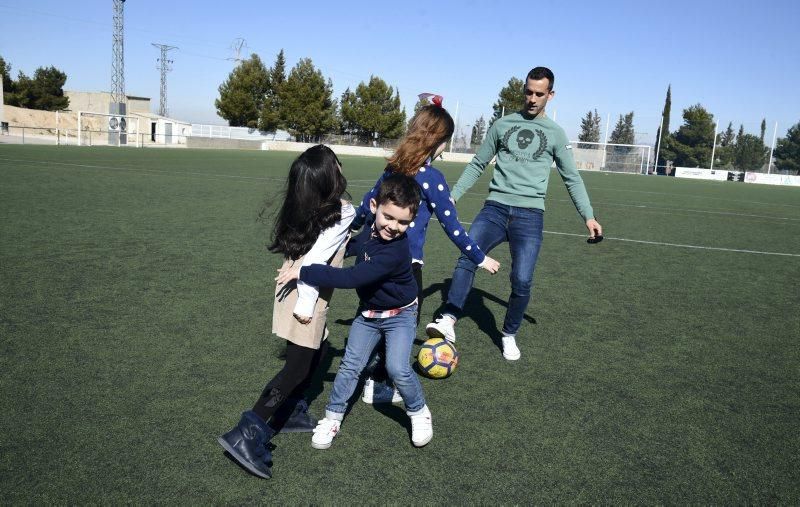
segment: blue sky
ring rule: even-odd
[[[308,57],[333,82],[335,96],[376,74],[398,89],[408,112],[421,92],[435,92],[445,96],[445,106],[454,115],[459,104],[458,123],[464,128],[482,115],[488,119],[500,89],[514,76],[522,78],[532,66],[545,65],[556,73],[556,96],[547,109],[574,139],[585,112],[596,108],[604,120],[610,114],[612,128],[619,115],[633,110],[638,142],[651,142],[656,134],[667,86],[672,85],[671,131],[680,126],[682,109],[700,102],[719,120],[721,131],[730,121],[757,135],[762,118],[767,118],[767,144],[777,120],[779,138],[800,118],[800,61],[796,29],[800,16],[799,0],[642,2],[617,0],[552,3],[469,0],[440,2],[311,1],[301,2],[128,0],[125,4],[125,77],[127,94],[151,97],[153,110],[158,108],[160,76],[154,42],[180,47],[169,53],[175,64],[167,79],[170,116],[198,123],[225,124],[213,108],[219,86],[234,68],[232,46],[236,38],[246,39],[245,56],[255,52],[270,66],[280,49],[284,49],[289,69],[301,58]],[[109,91],[111,68],[112,0],[88,0],[77,2],[0,0],[0,55],[12,65],[14,78],[20,69],[30,76],[37,67],[54,65],[68,74],[67,90]]]

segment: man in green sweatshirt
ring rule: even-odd
[[[508,360],[518,360],[521,354],[514,340],[530,298],[535,267],[542,239],[544,203],[551,168],[554,161],[575,207],[585,222],[591,240],[602,237],[602,227],[595,219],[587,192],[575,164],[571,146],[563,130],[545,114],[546,103],[553,97],[554,74],[547,67],[536,67],[528,73],[524,90],[526,103],[521,111],[495,120],[483,143],[453,188],[452,196],[456,201],[467,192],[479,178],[489,162],[496,156],[494,172],[486,202],[470,227],[469,235],[486,254],[505,240],[509,242],[512,264],[510,277],[511,289],[502,331],[503,355]],[[465,255],[461,255],[456,266],[444,310],[440,318],[426,326],[428,336],[455,341],[454,325],[460,315],[473,284],[476,267]]]

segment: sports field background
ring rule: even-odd
[[[422,381],[434,420],[434,440],[422,450],[411,446],[407,419],[401,407],[372,407],[357,401],[330,450],[312,450],[309,433],[276,436],[272,480],[251,477],[225,457],[215,438],[231,427],[281,365],[282,341],[270,335],[272,279],[281,259],[264,251],[270,225],[255,220],[262,204],[276,202],[293,153],[48,147],[0,145],[0,500],[4,503],[235,503],[301,504],[390,503],[637,503],[794,504],[800,502],[800,188],[596,173],[582,173],[607,240],[588,246],[584,228],[558,175],[551,176],[542,248],[528,317],[518,336],[522,359],[507,363],[497,348],[508,290],[509,256],[505,244],[492,254],[503,264],[500,274],[479,273],[466,316],[457,327],[461,366],[452,378]],[[425,295],[419,338],[446,290],[458,252],[434,223],[426,246]],[[312,411],[321,417],[357,302],[354,291],[336,291],[330,313],[332,351],[313,391]],[[382,167],[381,159],[341,157],[355,200],[374,183]],[[488,174],[457,205],[463,221],[469,222],[481,208]],[[452,186],[464,164],[440,164]]]

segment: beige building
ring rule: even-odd
[[[74,111],[83,111],[99,113],[109,113],[109,105],[111,102],[111,96],[110,92],[88,92],[64,90],[64,95],[69,98],[69,110]],[[138,113],[150,113],[150,98],[146,97],[139,97],[127,95],[127,114]]]

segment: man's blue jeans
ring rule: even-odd
[[[520,327],[526,309],[529,302],[533,283],[533,276],[542,240],[543,228],[543,211],[539,209],[514,207],[493,201],[486,201],[470,227],[469,235],[486,254],[502,242],[509,241],[511,260],[511,269],[510,273],[511,291],[502,331],[504,335],[511,336],[515,335]],[[462,254],[457,262],[443,313],[459,319],[473,284],[475,271],[478,267]]]
[[[418,308],[416,304],[405,309],[398,315],[382,319],[366,318],[359,312],[352,323],[344,356],[336,376],[326,411],[343,415],[346,411],[348,401],[355,391],[360,375],[368,361],[373,350],[382,337],[385,338],[387,371],[401,395],[405,404],[407,412],[415,412],[422,409],[425,405],[424,395],[418,378],[411,368],[410,359],[412,347],[416,334]]]

